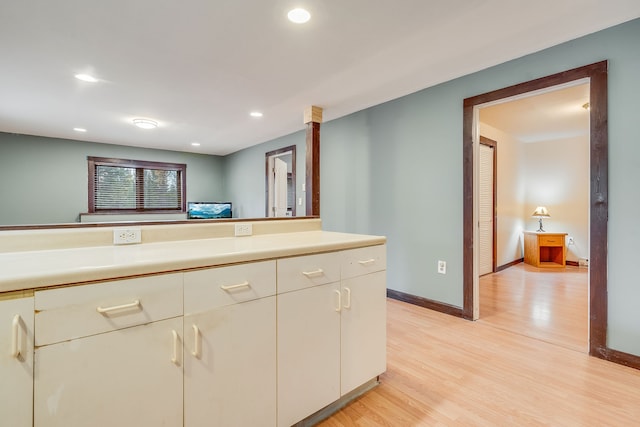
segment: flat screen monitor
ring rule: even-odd
[[[188,219],[201,219],[224,218],[232,218],[232,202],[188,202]]]

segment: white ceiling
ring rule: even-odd
[[[577,86],[567,87],[490,106],[480,108],[480,121],[509,134],[518,140],[525,143],[560,140],[589,135],[589,112],[583,106],[589,102],[589,83],[584,83]]]
[[[325,122],[368,107],[640,16],[640,0],[540,0],[533,2],[506,0],[211,0],[14,0],[1,0],[0,13],[0,131],[222,155],[303,129],[302,117],[305,106],[323,106]],[[308,24],[298,25],[287,22],[286,12],[295,6],[305,6],[313,15]],[[145,132],[130,123],[134,117],[147,117],[159,121],[159,128]],[[83,72],[92,73],[102,81],[94,84],[79,82],[72,75]],[[265,113],[259,120],[248,116],[253,109]],[[84,135],[73,131],[74,126],[88,129]],[[191,147],[193,140],[201,143],[201,147]]]

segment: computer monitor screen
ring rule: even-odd
[[[188,219],[200,219],[223,218],[232,218],[232,202],[188,202]]]

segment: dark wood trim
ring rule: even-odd
[[[306,124],[306,215],[316,216],[320,216],[320,123],[316,122],[310,122]]]
[[[616,350],[606,348],[601,350],[601,354],[594,355],[603,359],[623,365],[636,369],[640,369],[640,357],[632,354]]]
[[[480,136],[480,144],[493,148],[493,190],[492,199],[493,205],[493,214],[492,212],[493,220],[493,242],[492,249],[493,253],[492,258],[492,272],[497,272],[497,141],[492,140],[483,136]]]
[[[496,268],[496,272],[499,272],[504,270],[508,268],[524,262],[524,258],[520,258],[503,265],[500,266]]]
[[[490,102],[583,79],[589,79],[590,85],[590,255],[590,335],[589,339],[590,355],[605,358],[612,352],[606,345],[607,317],[607,263],[608,175],[608,120],[607,83],[608,61],[595,63],[465,99],[463,103],[463,281],[464,309],[465,317],[473,314],[474,289],[473,264],[473,204],[473,115],[474,107]]]
[[[578,267],[580,266],[578,261],[573,261],[567,260],[566,259],[565,264],[569,266],[574,266]]]
[[[387,289],[387,297],[436,311],[451,315],[458,317],[465,318],[463,310],[458,307],[421,297],[395,290]]]
[[[296,180],[296,145],[290,145],[292,146],[285,147],[265,153],[265,216],[269,217],[268,207],[269,205],[269,186],[268,182],[269,168],[269,157],[274,156],[281,154],[291,151],[292,155],[292,168],[291,177],[294,187],[294,191],[295,195],[292,211],[292,216],[296,216],[297,185]]]

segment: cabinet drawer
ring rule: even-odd
[[[107,282],[96,284],[35,292],[35,344],[39,346],[148,323],[182,315],[183,299],[182,274],[163,275]]]
[[[342,280],[386,269],[386,245],[373,246],[347,250],[342,252]]]
[[[319,254],[280,259],[277,262],[277,267],[278,293],[288,292],[328,283],[336,282],[340,280],[340,256],[338,252]]]
[[[189,272],[184,274],[184,304],[185,314],[192,314],[220,307],[275,295],[276,291],[276,261],[266,261]]]
[[[564,237],[562,236],[539,236],[539,245],[542,246],[564,246]]]

